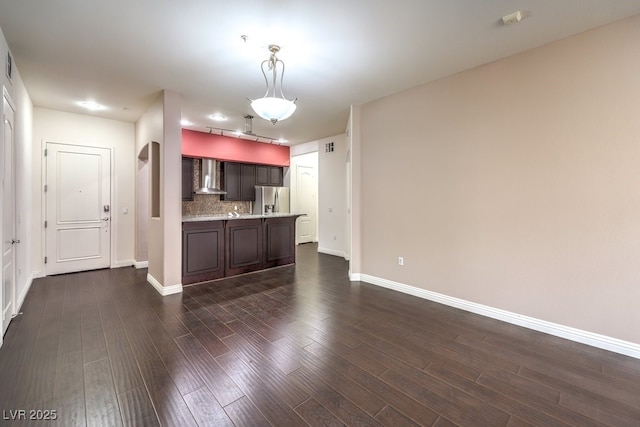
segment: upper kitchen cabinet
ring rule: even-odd
[[[194,199],[193,196],[194,190],[193,186],[194,172],[194,160],[191,158],[182,157],[182,201],[191,201]]]
[[[222,167],[222,182],[223,190],[228,193],[222,196],[222,200],[233,201],[255,201],[256,167],[252,164],[248,164],[232,162],[223,162]]]
[[[283,186],[283,168],[276,166],[260,165],[256,165],[256,185],[275,186]]]

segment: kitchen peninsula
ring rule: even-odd
[[[237,138],[182,129],[183,174],[182,179],[182,285],[204,282],[288,264],[295,263],[295,227],[298,214],[289,214],[288,192],[286,208],[277,213],[277,201],[257,200],[256,193],[258,186],[277,187],[287,186],[285,175],[290,163],[290,147],[273,144],[268,144]],[[254,208],[257,201],[259,208]]]
[[[262,215],[243,214],[238,216],[219,215],[213,216],[183,216],[182,231],[182,281],[184,285],[207,281],[274,267],[295,263],[295,223],[300,214],[275,213]]]

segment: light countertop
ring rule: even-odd
[[[242,214],[239,216],[217,215],[210,216],[190,215],[186,215],[182,217],[182,222],[208,221],[223,220],[237,220],[250,219],[273,218],[294,217],[303,216],[307,214],[291,213],[273,213],[271,214],[265,214],[261,215],[253,214]]]

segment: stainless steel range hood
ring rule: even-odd
[[[217,186],[217,160],[206,158],[201,159],[200,182],[200,187],[194,192],[197,194],[209,194],[214,195],[227,194],[226,191],[220,190]]]

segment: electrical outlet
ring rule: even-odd
[[[398,265],[403,266],[404,264],[404,258],[402,257],[398,257]]]

